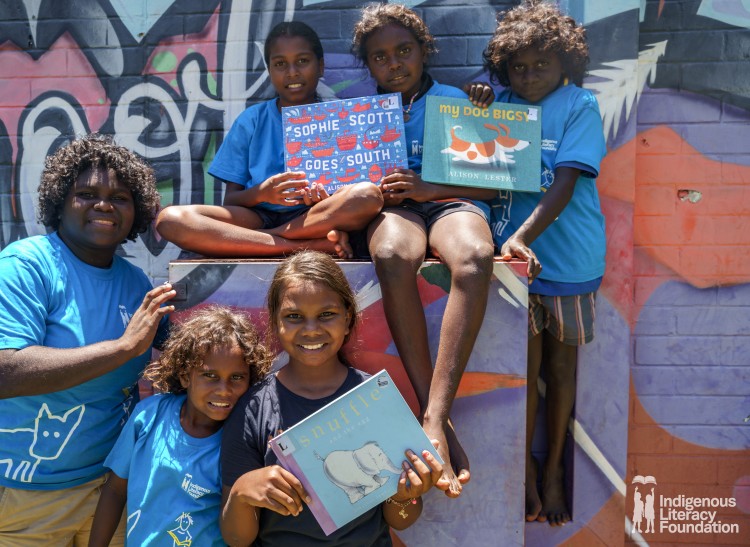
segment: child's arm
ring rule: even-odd
[[[231,488],[225,486],[223,490],[222,509],[220,520],[220,526],[223,538],[229,545],[250,545],[257,537],[259,530],[259,508],[265,508],[286,516],[290,515],[297,516],[303,509],[302,500],[309,504],[311,500],[299,481],[290,473],[278,465],[273,465],[248,472],[238,478]]]
[[[417,456],[413,451],[409,450],[405,453],[409,461],[402,462],[403,470],[399,479],[397,493],[382,504],[384,518],[387,524],[397,530],[403,530],[412,525],[420,516],[423,508],[421,496],[429,490],[442,475],[442,466],[429,451],[425,450],[422,454],[424,461]]]
[[[280,205],[291,206],[297,205],[302,203],[308,184],[305,173],[300,171],[292,172],[290,171],[271,176],[260,184],[246,188],[237,183],[227,182],[226,190],[223,203],[226,206],[231,205],[247,207],[253,207],[262,202]]]
[[[118,527],[127,499],[127,487],[128,481],[111,472],[106,483],[103,485],[95,513],[89,540],[89,547],[107,547]]]
[[[518,230],[501,246],[501,257],[507,261],[514,257],[528,261],[527,272],[530,284],[540,272],[542,267],[533,251],[529,247],[559,215],[568,204],[573,194],[576,182],[580,174],[581,170],[571,167],[557,167],[554,174],[554,182],[541,199],[532,213]],[[567,251],[574,252],[574,248]]]
[[[408,198],[418,202],[426,202],[454,198],[465,198],[477,200],[489,200],[497,196],[497,190],[438,184],[434,184],[424,181],[414,170],[398,168],[382,179],[380,185],[385,202],[385,206],[393,206]]]

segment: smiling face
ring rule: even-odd
[[[114,171],[101,168],[90,168],[81,172],[66,196],[58,229],[59,236],[77,257],[88,264],[99,267],[108,267],[111,263],[116,247],[127,238],[135,219],[135,206],[131,191],[119,181]]]
[[[279,95],[280,106],[296,106],[313,103],[315,99],[315,94],[319,78],[323,76],[324,60],[318,58],[308,40],[299,36],[279,36],[269,50],[269,64],[268,69],[272,84]]]
[[[312,281],[294,279],[289,281],[282,294],[276,325],[276,332],[280,345],[289,355],[289,364],[295,367],[329,367],[333,370],[342,364],[338,357],[338,352],[350,330],[351,313],[346,309],[342,299],[338,294],[323,283]]]
[[[232,346],[210,350],[204,358],[201,366],[192,369],[186,374],[180,377],[180,383],[187,391],[187,397],[181,417],[181,422],[185,431],[195,437],[202,437],[217,431],[228,417],[240,396],[249,388],[250,374],[241,349],[234,343]]]
[[[560,86],[563,77],[563,70],[559,57],[555,52],[540,50],[536,48],[526,48],[510,58],[508,62],[508,75],[512,91],[524,99],[532,103],[537,103]]]
[[[389,24],[372,33],[365,42],[366,58],[366,64],[377,84],[383,89],[389,92],[397,92],[402,94],[402,103],[407,104],[420,88],[426,53],[425,48],[407,28],[397,24]]]

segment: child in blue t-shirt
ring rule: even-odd
[[[219,461],[222,427],[240,396],[254,383],[261,379],[270,367],[269,354],[249,319],[224,307],[210,306],[194,313],[190,318],[175,327],[158,361],[151,365],[144,374],[162,394],[151,396],[137,405],[105,463],[112,471],[102,491],[95,515],[89,543],[91,547],[108,545],[127,505],[126,545],[146,546],[201,545],[223,545],[219,528],[221,489]]]
[[[331,253],[343,258],[353,255],[347,232],[362,230],[383,206],[381,191],[370,182],[361,182],[345,186],[329,196],[324,185],[308,182],[304,171],[285,171],[281,108],[311,104],[319,100],[316,90],[324,68],[323,48],[316,32],[301,21],[279,23],[269,33],[264,46],[264,57],[271,83],[278,95],[275,99],[251,106],[238,117],[227,134],[208,171],[214,177],[227,183],[223,206],[189,205],[167,207],[157,217],[156,228],[164,238],[187,250],[215,257],[260,256],[280,256],[305,248]]]
[[[563,448],[575,398],[577,347],[593,340],[594,301],[605,267],[605,230],[595,180],[606,151],[600,114],[595,96],[580,87],[589,59],[584,29],[553,5],[530,0],[504,14],[484,53],[485,67],[504,88],[496,98],[497,102],[542,106],[542,167],[540,192],[501,192],[492,212],[493,237],[504,259],[515,257],[528,261],[529,289],[529,322],[526,490],[526,520],[548,520],[551,525],[561,525],[570,520],[564,489]],[[541,369],[546,379],[548,457],[542,469],[541,498],[537,487],[538,462],[530,454],[538,402],[537,382]],[[481,86],[468,86],[471,96],[480,95]]]
[[[384,311],[396,347],[420,403],[420,418],[429,437],[440,441],[439,452],[444,461],[443,476],[436,486],[452,497],[457,497],[470,478],[469,461],[448,418],[452,404],[484,317],[493,263],[493,245],[488,223],[489,207],[481,200],[494,198],[494,190],[428,183],[421,178],[422,154],[427,96],[467,97],[460,89],[438,83],[424,70],[428,55],[436,51],[434,39],[424,21],[412,10],[401,4],[372,4],[364,8],[353,32],[353,52],[367,67],[377,84],[379,93],[401,93],[410,169],[396,169],[379,181],[386,205],[368,228],[368,245],[381,286]],[[417,286],[417,273],[428,251],[442,261],[450,272],[450,283],[433,374],[425,317]]]

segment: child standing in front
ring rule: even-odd
[[[584,30],[552,4],[531,0],[505,13],[484,53],[485,67],[504,88],[496,98],[497,102],[542,106],[542,155],[541,192],[502,192],[493,209],[493,235],[504,259],[517,257],[528,261],[529,287],[529,322],[526,485],[526,520],[548,520],[551,525],[561,525],[570,520],[564,489],[563,448],[575,398],[577,347],[593,340],[594,302],[605,268],[605,230],[595,180],[606,151],[599,109],[594,95],[580,87],[589,59]],[[541,499],[537,488],[538,464],[530,452],[538,403],[537,381],[541,370],[545,372],[546,384],[548,456],[542,470]]]
[[[221,495],[219,468],[219,453],[223,425],[240,396],[254,383],[264,376],[270,366],[269,355],[249,319],[224,307],[214,306],[199,310],[184,322],[175,327],[158,361],[149,367],[144,374],[162,394],[151,396],[137,405],[105,463],[113,471],[102,491],[95,515],[89,546],[108,546],[127,503],[127,545],[223,545],[218,523]]]
[[[440,454],[444,461],[444,475],[438,486],[452,496],[459,496],[463,484],[469,480],[469,463],[449,421],[449,412],[484,317],[493,261],[493,246],[488,223],[489,209],[481,200],[494,198],[497,191],[427,183],[420,178],[426,99],[430,95],[467,98],[461,90],[437,82],[423,69],[427,57],[436,50],[434,39],[425,24],[415,12],[400,4],[379,4],[366,7],[354,28],[353,51],[366,65],[377,84],[379,93],[401,93],[410,169],[399,169],[383,178],[380,184],[386,206],[368,228],[368,245],[382,289],[384,311],[397,349],[420,403],[423,426],[429,437],[440,441]],[[426,322],[417,286],[416,275],[428,250],[442,261],[451,273],[451,284],[442,323],[434,373],[428,343]]]
[[[423,452],[422,459],[411,451],[407,451],[396,495],[326,537],[309,509],[303,509],[303,501],[310,501],[300,482],[290,473],[278,465],[276,457],[268,444],[269,439],[292,426],[361,383],[368,375],[347,365],[340,356],[340,350],[355,328],[358,316],[355,296],[342,271],[329,255],[313,251],[302,251],[285,260],[278,268],[270,286],[267,299],[270,328],[280,346],[288,355],[288,363],[241,398],[226,426],[221,456],[223,491],[221,527],[224,538],[231,545],[329,545],[384,546],[391,545],[388,526],[402,530],[417,521],[422,509],[421,497],[441,475],[442,467],[427,450]]]
[[[347,232],[363,229],[380,210],[383,203],[380,190],[368,181],[345,186],[329,196],[324,185],[309,184],[303,171],[285,171],[281,108],[311,104],[319,100],[316,90],[324,69],[323,50],[319,37],[312,28],[300,21],[279,23],[271,30],[264,44],[264,56],[270,79],[278,97],[250,107],[239,116],[226,136],[209,169],[209,174],[226,183],[224,206],[198,205],[173,206],[165,208],[157,219],[156,228],[164,238],[187,250],[216,257],[257,256],[279,256],[304,248],[333,253],[341,257],[352,256]]]

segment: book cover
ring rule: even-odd
[[[541,185],[541,106],[494,103],[485,109],[474,106],[468,99],[428,96],[426,106],[422,176],[424,180],[435,183],[506,190],[539,192]]]
[[[406,168],[408,164],[400,94],[381,95],[317,103],[298,107],[282,107],[282,120],[284,135],[284,154],[286,170],[305,171],[310,183],[316,182],[325,185],[329,194],[347,184],[367,181],[378,183],[382,177],[398,167]]]
[[[442,461],[387,372],[383,370],[271,440],[270,445],[279,460],[279,464],[298,478],[312,499],[309,508],[327,535],[384,501],[396,493],[405,451],[409,448],[418,454],[428,449],[438,460]]]

